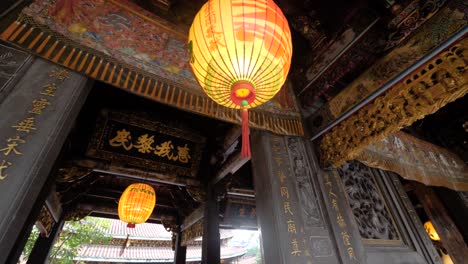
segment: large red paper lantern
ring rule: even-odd
[[[246,157],[250,156],[250,149],[248,139],[248,109],[258,106],[268,101],[280,90],[286,79],[290,67],[292,51],[291,35],[287,20],[277,5],[271,0],[210,0],[200,9],[193,22],[189,34],[190,63],[196,78],[206,94],[218,104],[231,108],[242,109],[242,129],[243,135],[242,156]]]
[[[136,183],[128,186],[122,195],[119,201],[118,208],[118,213],[120,220],[127,223],[129,228],[134,228],[136,224],[140,224],[146,222],[151,215],[156,203],[156,194],[154,189],[150,185],[141,183]]]

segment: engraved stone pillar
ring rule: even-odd
[[[76,117],[91,87],[87,82],[87,77],[69,71],[43,60],[35,60],[5,99],[0,106],[0,227],[0,263],[5,263],[14,244],[18,238],[24,225],[57,157]]]
[[[252,163],[256,196],[256,203],[258,223],[260,228],[263,253],[263,263],[288,264],[293,263],[297,264],[320,263],[342,263],[337,255],[334,238],[331,234],[327,213],[323,209],[323,201],[321,197],[317,179],[318,174],[311,165],[309,157],[310,153],[304,140],[296,137],[287,137],[277,136],[264,132],[252,133]]]

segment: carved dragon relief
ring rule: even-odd
[[[351,161],[338,168],[338,172],[341,177],[349,203],[358,226],[359,231],[363,239],[396,240],[400,240],[400,236],[398,233],[392,218],[387,208],[383,198],[373,178],[373,174],[370,168],[356,161]]]

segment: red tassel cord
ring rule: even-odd
[[[241,157],[246,158],[250,158],[251,156],[250,146],[249,137],[249,123],[248,112],[247,108],[243,108],[241,118],[242,116],[242,142]]]

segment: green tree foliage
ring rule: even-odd
[[[106,232],[110,227],[110,223],[107,219],[91,217],[85,217],[84,219],[66,222],[63,229],[50,252],[49,259],[50,263],[67,264],[77,263],[73,260],[79,252],[81,245],[94,243],[97,244],[108,242],[111,238]],[[35,241],[39,235],[39,232],[36,227],[31,233],[28,242],[23,250],[23,259],[28,257],[32,249]]]
[[[28,259],[36,240],[39,237],[40,233],[36,226],[34,226],[29,236],[26,244],[22,251],[21,260],[26,260]]]

